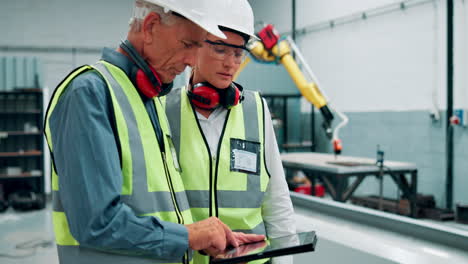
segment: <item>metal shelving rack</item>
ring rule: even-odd
[[[6,197],[13,192],[20,190],[31,191],[37,194],[45,194],[44,177],[44,152],[43,148],[44,144],[43,133],[43,89],[35,89],[25,88],[8,91],[0,91],[0,184]]]
[[[278,141],[280,152],[293,152],[299,150],[305,150],[314,152],[316,146],[315,139],[315,121],[314,108],[311,104],[312,110],[310,116],[310,139],[307,139],[308,137],[305,132],[307,130],[305,127],[301,127],[300,136],[301,138],[299,142],[290,142],[289,138],[288,129],[288,123],[289,117],[288,106],[291,100],[289,99],[300,99],[302,94],[261,94],[266,100],[271,111],[272,119],[277,119],[281,120],[280,130],[275,129],[276,136]],[[296,118],[302,118],[301,116]]]

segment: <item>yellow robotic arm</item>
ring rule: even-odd
[[[323,126],[328,137],[333,139],[333,147],[336,154],[340,154],[342,147],[341,142],[338,138],[338,131],[333,131],[331,125],[334,117],[330,109],[327,104],[327,100],[321,92],[316,82],[309,82],[304,75],[295,59],[292,55],[292,49],[294,49],[294,53],[302,60],[303,65],[308,67],[307,63],[303,60],[302,56],[291,39],[283,39],[281,40],[272,25],[268,25],[259,32],[260,40],[254,40],[249,43],[247,47],[251,55],[257,60],[264,62],[275,62],[280,63],[284,66],[302,95],[322,113],[324,120]],[[238,75],[251,60],[248,56],[240,67],[235,77]],[[341,124],[337,128],[341,127],[345,124]]]
[[[252,55],[265,61],[275,61],[276,58],[280,58],[280,61],[287,71],[303,96],[316,107],[319,109],[326,106],[327,104],[326,100],[319,90],[316,84],[312,82],[308,82],[299,67],[292,55],[290,47],[287,41],[284,40],[274,46],[271,52],[265,49],[264,45],[259,41],[254,42],[249,50]]]

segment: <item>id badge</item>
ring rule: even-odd
[[[172,156],[173,162],[175,169],[179,172],[181,172],[180,164],[179,164],[176,150],[173,143],[172,139],[170,135],[166,135],[170,150]]]
[[[230,142],[231,151],[230,160],[230,170],[235,171],[257,175],[260,175],[260,143],[238,139],[231,139]]]

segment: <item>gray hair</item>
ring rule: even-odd
[[[177,17],[173,15],[169,9],[147,2],[143,0],[136,0],[135,3],[132,16],[129,22],[130,27],[130,31],[134,32],[138,32],[141,30],[142,22],[146,16],[152,12],[159,14],[161,18],[161,22],[165,25],[172,25],[176,23]]]

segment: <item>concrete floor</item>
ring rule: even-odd
[[[342,263],[379,264],[402,263],[420,264],[445,263],[468,263],[468,253],[460,250],[439,245],[367,226],[363,226],[340,219],[312,212],[303,208],[296,207],[296,221],[300,231],[315,230],[319,238],[315,252],[294,255],[294,263]],[[46,264],[58,264],[57,254],[53,238],[53,228],[51,222],[50,206],[45,210],[22,213],[16,212],[11,209],[4,213],[0,214],[0,255],[10,255],[10,257],[0,256],[0,264],[21,264],[25,263]],[[36,250],[19,250],[14,246],[29,241],[33,244],[41,244]]]
[[[316,252],[304,254],[310,256],[304,257],[298,255],[295,263],[357,263],[363,264],[386,263],[431,264],[447,263],[468,264],[468,253],[461,250],[407,236],[365,225],[313,212],[299,207],[295,207],[296,217],[296,222],[300,230],[314,230],[317,232],[319,239]]]
[[[24,212],[17,212],[10,208],[5,212],[0,215],[0,263],[3,264],[53,264],[58,264],[57,252],[54,240],[50,204],[47,209],[38,211]],[[16,249],[16,245],[28,242],[32,246],[40,244],[36,249],[28,249],[26,250]],[[9,254],[9,258],[4,256]]]

